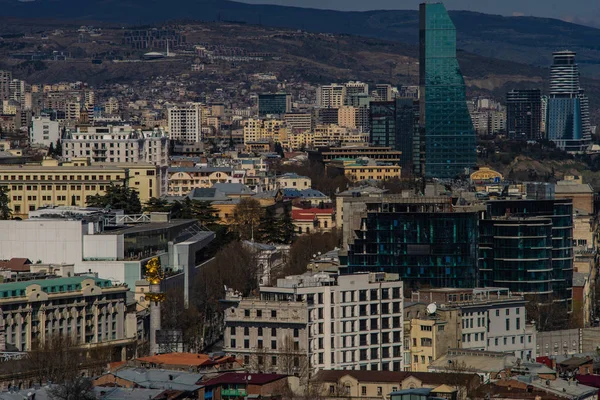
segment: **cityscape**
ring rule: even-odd
[[[44,0],[8,4],[0,29],[0,400],[185,399],[353,399],[378,400],[598,399],[600,390],[600,284],[598,280],[600,231],[600,61],[585,40],[600,40],[600,29],[547,18],[542,23],[556,27],[550,47],[538,17],[498,16],[450,10],[442,3],[424,2],[415,10],[389,11],[389,19],[365,31],[361,18],[385,19],[385,11],[350,12],[228,2],[213,20],[142,15],[137,23],[103,12],[104,4],[86,18],[52,9],[42,18],[37,14],[50,5]],[[510,39],[515,32],[537,38],[544,53],[529,54]],[[258,15],[256,23],[231,18],[237,6]],[[269,16],[284,15],[306,20],[302,28]],[[341,14],[356,21],[356,31],[339,28]],[[322,15],[332,18],[331,31],[322,30]],[[389,30],[399,12],[412,16],[399,18],[394,36]],[[477,36],[498,52],[473,45]],[[405,42],[397,36],[410,31]]]

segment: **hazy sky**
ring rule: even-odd
[[[573,22],[584,23],[590,25],[600,26],[600,0],[445,0],[445,4],[448,9],[477,11],[494,14],[511,15],[527,15],[557,18]],[[239,0],[247,3],[262,4],[274,4],[318,8],[344,10],[355,10],[359,11],[379,9],[418,9],[418,4],[424,0]]]

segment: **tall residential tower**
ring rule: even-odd
[[[467,106],[464,80],[456,56],[456,29],[445,8],[442,3],[422,3],[420,7],[420,132],[424,136],[425,156],[425,177],[450,178],[463,174],[476,164],[476,136]]]
[[[569,152],[584,152],[591,142],[591,128],[589,118],[589,110],[588,99],[579,85],[579,72],[575,59],[576,53],[571,51],[560,51],[553,53],[554,62],[551,68],[550,96],[548,100],[547,121],[546,131],[548,139],[556,143],[557,147]]]

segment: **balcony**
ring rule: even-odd
[[[244,389],[221,389],[221,396],[224,397],[241,397],[246,396],[246,390]]]

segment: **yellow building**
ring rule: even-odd
[[[301,208],[293,207],[292,214],[293,223],[298,234],[329,231],[335,227],[335,213],[333,208],[322,209],[316,208],[303,209]]]
[[[232,183],[234,172],[231,168],[225,167],[205,167],[201,168],[191,167],[173,167],[168,170],[168,194],[171,196],[180,196],[189,194],[195,188],[210,188],[216,183]]]
[[[253,142],[257,142],[264,139],[271,140],[274,142],[278,142],[282,141],[282,135],[286,135],[286,130],[283,120],[271,119],[252,119],[252,118],[245,121],[243,130],[244,134],[244,143]]]
[[[353,129],[357,128],[357,108],[350,106],[345,106],[338,108],[338,125],[342,127],[349,128],[353,128]]]
[[[288,133],[286,141],[281,141],[283,147],[293,149],[291,150],[306,148],[312,148],[314,143],[314,133],[310,131],[301,131],[299,132]]]
[[[328,164],[326,168],[336,168],[342,172],[346,177],[352,181],[378,180],[378,181],[401,177],[401,167],[395,164],[378,162],[372,160],[358,159],[360,160],[350,159],[337,159]]]
[[[487,167],[480,167],[479,169],[471,174],[470,177],[471,182],[476,183],[497,183],[503,181],[503,177],[502,174]]]
[[[334,143],[344,145],[348,145],[365,144],[368,140],[368,134],[359,132],[359,131],[333,124],[329,124],[325,125],[317,125],[314,131],[313,144],[314,147],[324,147],[332,145]]]
[[[112,183],[117,185],[125,183],[138,192],[141,203],[144,204],[150,198],[158,195],[160,182],[158,181],[156,167],[150,164],[117,164],[91,165],[88,159],[75,159],[70,162],[61,163],[52,159],[48,159],[39,164],[15,165],[0,165],[0,184],[9,188],[10,207],[14,217],[27,218],[29,212],[46,205],[76,206],[85,207],[87,197],[99,194],[103,194],[108,186]]]

